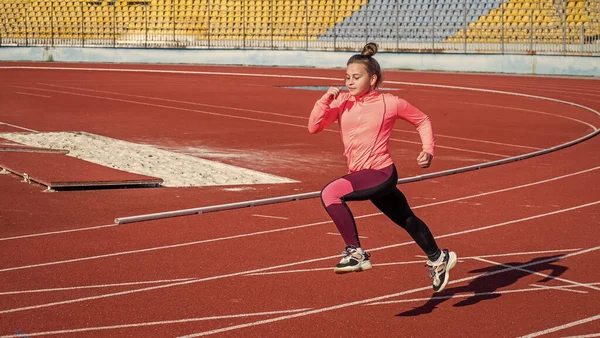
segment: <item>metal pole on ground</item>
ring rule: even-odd
[[[212,212],[250,207],[271,204],[293,201],[318,197],[320,196],[320,191],[314,192],[248,201],[195,208],[141,215],[115,218],[114,222],[119,225],[124,224],[145,221]],[[490,162],[437,172],[429,174],[410,177],[398,180],[396,184],[403,184],[439,177],[482,169],[525,159],[553,152],[579,143],[594,137],[600,133],[600,128],[591,133],[580,138],[560,145],[530,153]],[[600,116],[598,112],[590,109],[593,112]]]

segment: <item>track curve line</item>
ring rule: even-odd
[[[306,199],[319,197],[320,191],[313,192],[226,204],[148,214],[115,218],[115,224],[123,224],[158,219],[226,210]],[[4,66],[0,69],[49,70],[122,72],[141,73],[156,73],[189,74],[231,76],[281,78],[340,81],[339,78],[293,75],[249,73],[221,72],[191,71],[185,71],[158,69],[95,68],[79,67],[43,67],[21,66]],[[421,175],[399,179],[397,183],[402,184],[477,170],[522,160],[546,154],[572,146],[590,139],[598,135],[600,131],[597,126],[592,126],[592,132],[579,138],[555,146],[524,154],[493,161]],[[600,112],[592,108],[572,102],[549,97],[505,91],[470,87],[424,83],[396,81],[386,81],[386,83],[403,85],[427,87],[473,91],[505,95],[509,95],[542,100],[558,103],[586,110],[600,117]]]

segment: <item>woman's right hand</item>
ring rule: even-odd
[[[325,96],[332,100],[336,99],[340,93],[342,89],[342,87],[330,87],[324,96]]]

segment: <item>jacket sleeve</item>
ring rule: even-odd
[[[340,111],[340,105],[342,101],[343,103],[342,95],[340,95],[334,100],[330,98],[326,93],[318,100],[316,102],[311,112],[309,119],[308,125],[308,129],[310,133],[316,133],[322,130],[331,124],[338,119]]]
[[[434,156],[435,141],[431,122],[428,116],[405,100],[398,98],[398,116],[412,124],[416,129],[420,137],[422,145],[422,150]]]

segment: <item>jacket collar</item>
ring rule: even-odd
[[[378,97],[380,93],[376,90],[378,89],[374,89],[362,95],[358,96],[353,96],[355,101],[360,102],[369,101],[373,99]]]

